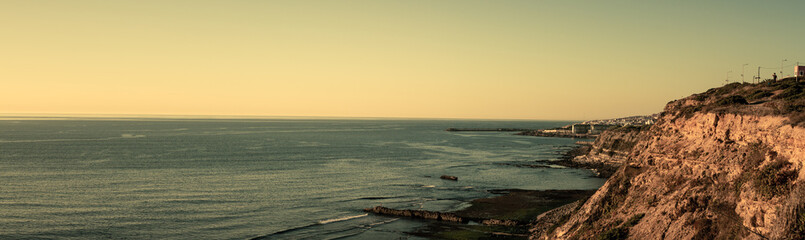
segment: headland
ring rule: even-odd
[[[500,228],[506,226],[462,225],[437,225],[423,232],[444,239],[526,238],[531,239],[805,239],[805,170],[805,100],[805,82],[789,78],[755,84],[734,83],[670,102],[651,125],[611,127],[596,134],[594,143],[581,145],[567,154],[561,162],[566,166],[595,169],[608,181],[588,197],[577,195],[576,199],[563,196],[567,204],[561,206],[521,200],[522,196],[510,193],[491,199],[473,201],[473,206],[454,214],[468,217],[474,212],[484,212],[488,219],[521,210],[527,212],[516,226],[528,221],[529,232],[522,232],[521,228]],[[497,205],[507,202],[499,199],[517,199],[525,204],[496,212]],[[553,193],[533,192],[529,196],[547,196]]]

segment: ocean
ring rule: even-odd
[[[536,190],[559,189],[597,189],[605,182],[588,170],[559,167],[541,168],[518,167],[511,164],[532,164],[538,160],[556,160],[574,145],[575,139],[517,136],[510,132],[446,132],[445,128],[545,128],[563,126],[570,122],[540,121],[409,120],[377,119],[166,119],[132,118],[111,119],[73,118],[0,118],[0,239],[390,239],[421,239],[408,233],[424,226],[427,222],[366,214],[361,209],[376,206],[444,211],[462,209],[471,199],[495,196],[487,190],[514,188]],[[458,181],[441,180],[440,175],[458,176]]]

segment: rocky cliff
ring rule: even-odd
[[[547,216],[560,221],[550,227],[534,227],[531,239],[805,239],[805,161],[805,113],[805,84],[788,79],[779,82],[755,84],[732,84],[670,102],[655,125],[644,131],[605,134],[597,140],[587,158],[622,165],[595,194],[564,216]]]
[[[646,136],[640,132],[648,130],[649,126],[643,126],[637,127],[627,126],[609,130],[600,134],[590,146],[582,146],[574,151],[571,155],[570,163],[565,165],[573,167],[588,168],[593,169],[602,177],[610,177],[625,162],[635,145],[641,140],[639,139]]]

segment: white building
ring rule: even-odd
[[[577,134],[586,134],[590,131],[591,127],[591,125],[585,124],[573,124],[571,128],[571,132]]]

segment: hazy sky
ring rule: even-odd
[[[805,63],[805,1],[386,1],[271,1],[69,0],[50,1],[28,0],[1,0],[0,5],[0,113],[58,113],[311,116],[534,119],[578,120],[658,113],[668,101],[724,84],[728,74],[731,80],[740,80],[743,63],[747,82],[757,71],[758,65],[775,69],[764,69],[761,75],[767,78],[783,64]]]

